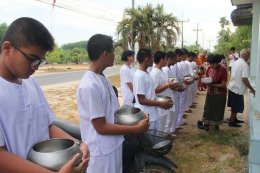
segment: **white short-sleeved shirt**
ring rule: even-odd
[[[191,62],[190,62],[187,60],[183,61],[186,63],[187,70],[189,75],[193,76],[194,74],[193,68]]]
[[[234,63],[236,60],[237,58],[238,60],[239,56],[237,53],[233,53],[229,54],[229,67],[232,67]]]
[[[149,120],[152,121],[156,121],[156,120],[158,117],[158,112],[157,107],[153,106],[151,106],[141,105],[137,97],[138,93],[140,95],[144,95],[146,99],[154,100],[155,98],[155,89],[153,81],[150,75],[146,72],[137,69],[134,75],[133,83],[133,87],[134,95],[136,100],[135,107],[139,108],[145,112],[149,113]]]
[[[133,100],[134,96],[133,93],[128,86],[127,83],[133,83],[133,79],[134,73],[136,70],[136,69],[130,66],[130,67],[124,64],[121,68],[120,71],[121,88],[122,92],[123,100],[123,104],[126,105],[133,106]]]
[[[160,69],[156,68],[153,68],[151,72],[150,71],[150,76],[152,77],[154,84],[155,88],[159,87],[160,86],[165,85],[168,81],[168,79],[164,72]],[[167,96],[171,97],[172,96],[172,92],[171,89],[168,88],[166,89],[160,93],[156,93],[159,95]],[[158,109],[159,116],[161,116],[165,115],[169,113],[170,109],[167,110],[159,108]]]
[[[171,71],[170,67],[166,66],[161,68],[163,69],[162,70],[165,74],[168,81],[169,81],[169,78],[173,77],[172,71]],[[169,89],[167,89],[169,93],[168,94],[169,98],[170,96],[171,98],[174,102],[173,90]],[[170,107],[170,111],[175,111],[175,103],[171,109]]]
[[[197,70],[196,71],[198,70],[198,66],[196,62],[194,61],[192,61],[191,64],[193,71]]]
[[[97,74],[91,71],[86,71],[86,72],[81,80],[77,93],[78,108],[80,119],[80,123],[81,135],[83,142],[88,145],[90,150],[91,156],[102,156],[112,152],[121,145],[124,139],[122,135],[100,135],[95,129],[91,121],[96,118],[105,117],[106,122],[114,124],[114,115],[115,111],[119,108],[119,104],[117,98],[113,89],[110,83],[106,77],[102,75]]]
[[[242,80],[242,78],[248,78],[249,76],[249,67],[248,65],[243,58],[239,58],[239,59],[235,61],[232,67],[231,74],[231,76],[228,87],[231,91],[237,94],[242,95],[246,92],[247,87],[245,85]]]
[[[5,146],[9,152],[17,155],[22,157],[26,159],[28,153],[33,145],[39,142],[50,139],[49,130],[49,126],[52,124],[54,116],[44,96],[42,91],[38,85],[33,78],[23,79],[21,85],[9,82],[4,79],[0,76],[0,146]]]

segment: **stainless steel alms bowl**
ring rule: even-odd
[[[141,111],[141,109],[133,107],[129,107],[125,108],[122,108],[118,109],[115,113],[115,124],[126,125],[137,125],[140,120],[144,119],[145,116],[143,111]]]
[[[167,96],[160,95],[156,95],[156,96],[155,100],[158,101],[162,101],[171,100],[171,97]]]
[[[55,138],[57,139],[52,139],[41,142],[38,143],[33,146],[29,152],[27,159],[50,170],[58,172],[62,166],[76,154],[81,152],[79,146],[73,140],[67,139],[61,139]],[[79,164],[81,161],[81,157],[80,157],[75,164],[75,166]]]

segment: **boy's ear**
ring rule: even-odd
[[[2,43],[4,44],[1,45],[1,53],[3,54],[7,54],[5,53],[9,54],[10,50],[12,47],[12,45],[10,41],[6,41]]]

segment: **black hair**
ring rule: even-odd
[[[38,47],[46,51],[52,51],[54,47],[54,39],[50,33],[44,25],[38,21],[32,18],[24,17],[17,19],[11,23],[4,35],[1,41],[1,45],[6,41],[10,41],[14,46],[19,47],[24,47],[33,46]]]
[[[223,57],[219,54],[209,54],[207,60],[209,64],[217,64],[221,62],[222,58]]]
[[[188,50],[185,48],[180,49],[184,52],[184,55],[188,55],[189,51],[188,53]]]
[[[197,57],[196,53],[192,52],[189,52],[188,55],[188,57],[196,58]]]
[[[137,54],[137,59],[139,63],[143,63],[146,57],[147,58],[152,58],[152,53],[151,49],[142,48],[140,49],[139,50]]]
[[[90,61],[95,61],[99,58],[102,53],[106,51],[108,52],[112,52],[114,48],[113,43],[113,42],[112,38],[106,35],[100,34],[94,34],[89,40],[87,44],[87,50],[89,57]]]
[[[231,51],[235,51],[235,47],[231,47],[230,50]]]
[[[221,59],[225,59],[225,58],[224,54],[220,54],[221,58]]]
[[[177,56],[175,52],[171,51],[168,51],[166,54],[166,58],[169,59],[176,59]]]
[[[162,60],[160,59],[165,59],[166,57],[166,53],[162,51],[157,51],[154,55],[154,63],[157,64]]]
[[[126,50],[122,53],[121,60],[123,61],[127,61],[129,56],[131,56],[135,55],[135,52],[131,50]]]
[[[178,49],[175,49],[175,52],[177,56],[183,56],[184,54],[184,52],[180,49],[176,48]]]

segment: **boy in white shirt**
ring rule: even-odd
[[[107,67],[112,66],[115,58],[113,42],[112,38],[108,36],[100,34],[96,34],[90,38],[87,45],[87,49],[89,56],[91,62],[89,68],[86,72],[81,81],[77,92],[78,108],[80,119],[80,123],[81,135],[83,142],[87,143],[91,151],[89,165],[87,169],[87,173],[122,173],[122,144],[125,138],[121,135],[127,134],[140,133],[148,129],[148,117],[142,120],[136,125],[131,126],[114,124],[114,113],[120,107],[114,91],[108,79],[104,76],[103,72]]]
[[[178,121],[178,112],[177,114],[175,108],[176,106],[174,97],[172,89],[175,93],[176,92],[182,89],[180,87],[179,85],[173,85],[175,86],[171,87],[172,91],[171,89],[169,95],[171,97],[174,102],[174,104],[172,108],[170,108],[169,114],[168,114],[165,128],[165,132],[167,132],[174,133],[176,129],[176,125]],[[174,75],[170,67],[175,65],[177,62],[177,56],[173,51],[169,51],[168,53],[167,51],[166,57],[167,61],[166,66],[162,67],[162,70],[165,74],[168,81],[169,81],[169,79],[174,77]]]
[[[165,101],[156,101],[155,98],[155,89],[153,81],[151,77],[147,72],[147,68],[152,66],[153,62],[153,57],[152,53],[150,49],[140,49],[137,54],[137,59],[140,65],[139,64],[139,69],[135,72],[134,77],[133,84],[133,88],[135,99],[136,100],[135,107],[137,107],[146,112],[149,114],[150,127],[148,128],[153,129],[155,129],[156,125],[156,121],[158,118],[158,112],[157,107],[161,107],[165,109],[170,109],[173,105],[173,104],[171,100]]]
[[[155,67],[151,70],[150,75],[152,77],[155,87],[155,93],[159,95],[165,96],[172,97],[172,93],[171,88],[175,86],[175,84],[168,79],[166,75],[162,70],[162,67],[166,65],[167,61],[166,57],[166,53],[161,51],[157,51],[154,55],[154,61]],[[170,109],[164,110],[166,109],[158,108],[158,119],[156,125],[156,129],[161,131],[165,131],[167,119],[168,115],[169,115]]]
[[[134,102],[133,87],[133,77],[136,70],[132,65],[133,61],[134,63],[134,58],[135,52],[131,50],[125,50],[122,54],[121,60],[125,62],[123,66],[121,67],[120,72],[121,89],[122,93],[123,101],[123,105],[127,105],[132,107]]]
[[[3,37],[1,43],[0,68],[0,173],[51,173],[53,172],[41,166],[27,160],[28,153],[34,144],[53,138],[64,138],[71,139],[77,142],[77,140],[53,124],[54,115],[44,96],[42,91],[36,81],[31,76],[38,68],[46,63],[45,56],[48,51],[52,51],[54,47],[54,39],[46,28],[41,23],[36,20],[31,18],[24,17],[15,20],[9,27]],[[76,155],[59,170],[59,173],[80,173],[86,169],[88,159],[89,151],[86,145],[83,143],[79,145],[83,154],[82,161],[77,167],[73,167],[80,155]]]

